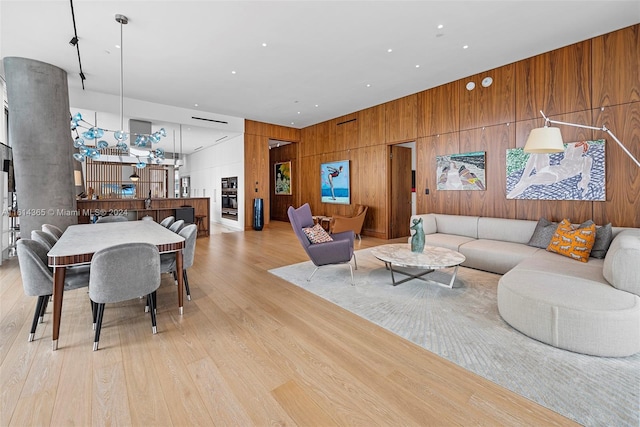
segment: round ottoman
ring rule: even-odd
[[[519,331],[535,339],[559,348],[591,355],[607,357],[624,357],[640,352],[640,297],[631,293],[619,290],[607,284],[550,272],[527,270],[515,268],[504,275],[499,281],[497,295],[499,313],[506,322]]]

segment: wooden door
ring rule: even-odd
[[[412,148],[397,146],[390,146],[390,169],[391,173],[390,194],[390,205],[391,217],[389,235],[391,239],[408,236],[410,235],[410,217],[412,213],[412,160]]]

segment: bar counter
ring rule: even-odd
[[[123,199],[98,199],[94,200],[88,199],[77,200],[78,220],[79,224],[89,223],[92,214],[99,213],[103,215],[108,214],[119,214],[127,216],[131,220],[139,220],[146,216],[151,216],[155,222],[159,222],[167,216],[176,216],[176,210],[185,207],[194,207],[194,220],[200,216],[201,222],[198,235],[209,235],[210,213],[210,198],[155,198],[151,199],[151,205],[149,209],[145,209],[145,199],[129,198]]]

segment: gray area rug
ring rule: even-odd
[[[640,354],[625,358],[600,358],[561,350],[534,340],[518,332],[503,321],[498,312],[496,298],[497,283],[501,275],[460,267],[453,289],[448,289],[429,282],[414,279],[393,288],[390,275],[382,263],[370,254],[370,248],[356,252],[359,269],[354,271],[355,286],[351,286],[348,265],[324,266],[316,273],[310,282],[306,280],[315,267],[310,261],[270,270],[274,274],[368,320],[449,360],[460,366],[586,426],[640,426]],[[425,277],[448,283],[452,269],[432,272]]]

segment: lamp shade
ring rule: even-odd
[[[132,175],[130,175],[129,179],[134,182],[138,181],[140,178],[135,171],[134,171]]]
[[[524,151],[528,153],[549,153],[564,152],[564,146],[561,134],[559,128],[555,127],[545,127],[541,128],[536,128],[531,131],[524,148]]]

